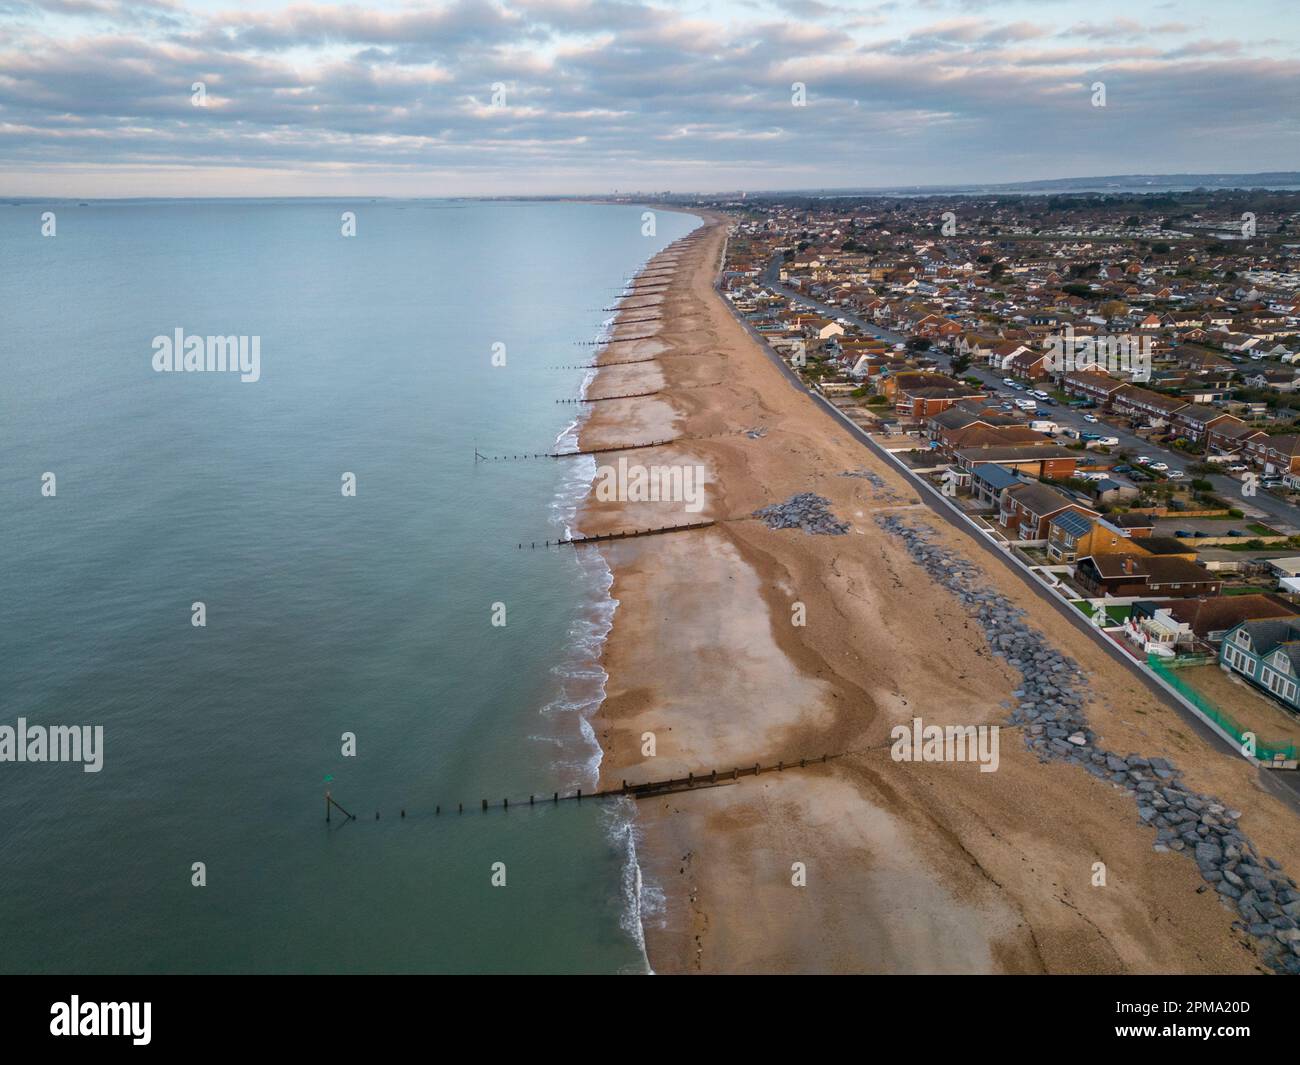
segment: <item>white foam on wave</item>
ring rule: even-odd
[[[551,671],[559,677],[559,692],[540,712],[545,716],[573,714],[582,740],[581,761],[561,760],[560,767],[579,777],[573,784],[593,791],[597,786],[603,752],[590,721],[605,699],[608,676],[602,665],[603,649],[619,603],[610,593],[614,577],[600,550],[573,552],[583,585],[593,592],[587,610],[575,620],[569,631],[571,654]],[[647,915],[662,911],[663,892],[645,882],[637,857],[637,830],[632,802],[617,801],[609,806],[609,840],[623,851],[622,882],[623,909],[619,924],[636,945],[645,973],[652,973],[645,947],[644,924]],[[559,488],[551,505],[553,521],[563,529],[565,539],[578,533],[577,516],[582,503],[589,494],[597,472],[596,459],[585,456],[565,465]],[[585,411],[563,428],[556,440],[556,451],[577,449]],[[613,315],[601,324],[594,351],[601,352],[600,342],[609,338],[614,319]],[[580,396],[585,398],[598,370],[588,369],[580,386]]]
[[[658,888],[645,880],[638,860],[637,843],[641,833],[634,816],[635,800],[621,799],[608,808],[611,816],[610,834],[615,843],[622,844],[625,857],[622,869],[621,882],[624,907],[619,924],[633,941],[641,957],[645,974],[655,975],[649,961],[645,941],[645,929],[647,922],[662,914],[664,907],[664,895]]]

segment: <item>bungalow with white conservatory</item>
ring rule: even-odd
[[[1271,693],[1293,711],[1300,711],[1300,691],[1298,679],[1300,672],[1300,618],[1293,617],[1241,622],[1226,634],[1220,649],[1219,662],[1224,669]]]

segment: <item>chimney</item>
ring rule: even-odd
[[[1131,575],[1134,570],[1133,558],[1130,556],[1126,556],[1124,560],[1123,568],[1125,575]]]

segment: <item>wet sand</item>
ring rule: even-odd
[[[579,523],[587,534],[716,517],[715,528],[601,545],[615,578],[611,593],[619,603],[604,653],[608,694],[593,723],[604,753],[601,786],[836,754],[827,764],[746,778],[730,785],[639,802],[642,873],[665,893],[664,912],[647,918],[647,948],[657,972],[1261,972],[1250,945],[1185,855],[1153,852],[1154,831],[1139,824],[1133,799],[1073,766],[1038,763],[1013,729],[1003,730],[999,770],[982,774],[974,764],[894,763],[887,750],[890,727],[920,715],[927,724],[1003,724],[1019,677],[991,653],[982,633],[951,594],[934,584],[872,517],[889,511],[927,529],[933,542],[970,558],[992,587],[1027,612],[1026,622],[1079,662],[1090,676],[1090,722],[1107,748],[1170,757],[1190,785],[1246,812],[1239,823],[1266,855],[1300,854],[1300,819],[1260,785],[1257,769],[1208,747],[1133,677],[958,531],[930,515],[906,482],[785,381],[714,289],[726,226],[711,218],[698,235],[650,262],[651,271],[678,260],[669,291],[633,301],[658,305],[663,321],[615,327],[613,336],[657,335],[604,350],[602,363],[654,355],[658,361],[600,370],[589,395],[664,389],[658,396],[594,404],[580,434],[583,448],[681,436],[673,445],[624,453],[631,463],[703,465],[709,481],[704,512],[690,514],[682,503],[589,501]],[[822,494],[853,528],[844,537],[771,530],[749,514],[804,490]],[[883,477],[886,489],[841,473],[862,468]],[[1092,886],[1095,862],[1106,863],[1106,887]]]

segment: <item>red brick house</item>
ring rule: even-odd
[[[979,466],[991,463],[1001,465],[1036,478],[1043,477],[1062,481],[1073,476],[1080,458],[1079,453],[1051,444],[1040,444],[1029,446],[984,446],[957,450],[953,457],[955,464],[963,473],[970,474]]]
[[[1099,517],[1099,512],[1083,506],[1049,485],[1029,482],[1004,488],[1000,499],[998,522],[1008,536],[1021,540],[1047,540],[1048,526],[1052,518],[1066,511],[1071,511],[1089,518]]]
[[[1132,385],[1125,385],[1111,397],[1111,409],[1118,414],[1136,419],[1151,418],[1168,420],[1179,409],[1188,405],[1185,400],[1177,397],[1171,397]]]
[[[1125,387],[1124,383],[1117,380],[1102,372],[1090,370],[1079,370],[1065,373],[1062,380],[1062,389],[1069,395],[1089,399],[1103,407],[1108,406],[1112,396]]]
[[[1240,420],[1215,408],[1197,404],[1187,404],[1176,410],[1170,419],[1170,424],[1173,429],[1190,440],[1199,441],[1206,436],[1210,428],[1225,420],[1242,424]]]

